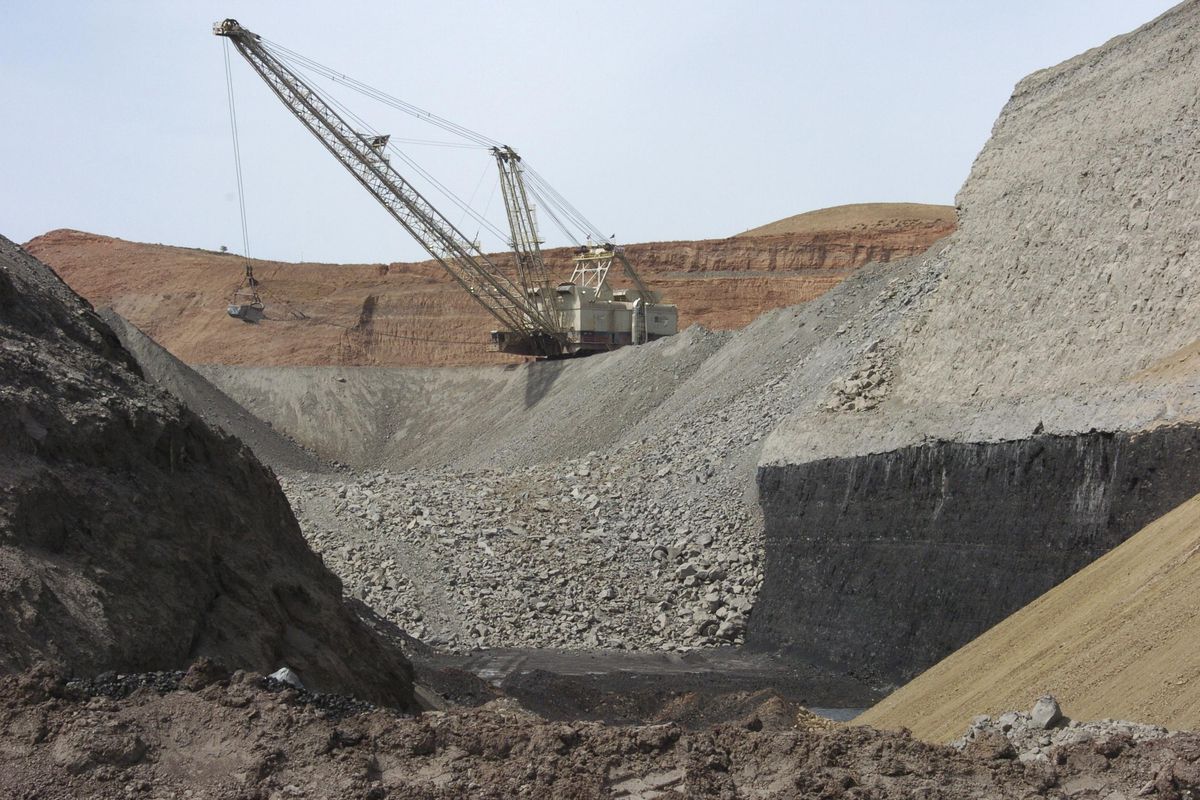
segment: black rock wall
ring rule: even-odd
[[[869,456],[760,468],[758,481],[766,531],[765,579],[748,631],[748,646],[758,649],[780,649],[884,683],[907,680],[1066,578],[1200,490],[1200,426],[1181,425],[1135,434],[1100,432],[1068,437],[1041,435],[1024,440],[985,444],[936,442]]]

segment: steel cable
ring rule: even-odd
[[[244,251],[243,255],[249,262],[250,256],[247,216],[244,195],[244,186],[234,94],[231,63],[229,53],[229,40],[224,39],[224,55],[226,75],[227,99],[229,110],[239,204],[239,209]]]

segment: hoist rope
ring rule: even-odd
[[[475,186],[470,196],[467,201],[468,206],[473,203],[487,175],[490,170],[487,164],[485,165]],[[468,213],[464,210],[458,222],[458,226],[460,229],[465,222]],[[486,214],[486,210],[482,213]]]
[[[501,146],[500,142],[436,115],[415,105],[390,95],[363,82],[350,77],[301,54],[263,38],[260,44],[279,59],[283,53],[292,60],[301,64],[333,81],[344,85],[351,89],[393,108],[404,112],[471,141],[475,147],[487,148]]]
[[[349,325],[313,318],[298,311],[285,301],[273,299],[271,304],[286,306],[296,319],[302,319],[306,325],[315,325],[339,329],[351,333],[360,332],[370,336],[426,343],[476,345],[480,345],[481,339],[450,339],[414,336],[384,331],[372,330],[368,331]],[[287,320],[276,320],[264,314],[263,319],[271,321],[289,321]]]
[[[473,209],[469,203],[464,201],[450,189],[434,177],[407,154],[401,150],[389,139],[387,149],[399,158],[453,204],[457,206],[502,242],[506,241],[506,234],[483,215]],[[322,97],[327,103],[359,128],[359,132],[375,136],[381,133],[338,99],[327,93]],[[289,57],[284,57],[276,53],[271,53],[289,67],[310,77],[313,70]]]
[[[229,51],[229,41],[226,37],[224,41],[224,54],[226,77],[227,99],[231,129],[239,206],[240,219],[243,244],[243,255],[247,263],[247,269],[249,271],[250,251],[242,165],[241,160],[234,90]]]
[[[473,148],[490,148],[503,146],[500,142],[384,92],[277,43],[262,39],[262,44],[273,55],[293,67],[310,74],[315,73],[381,103],[468,140],[472,144],[460,144],[427,140],[395,139],[391,141]],[[605,243],[611,238],[604,234],[523,159],[523,167],[530,179],[528,188],[539,200],[560,231],[576,245],[584,238]],[[504,242],[506,235],[476,212],[425,171],[405,154],[389,142],[389,147],[451,200]],[[338,107],[354,117],[359,124],[366,124],[341,104],[333,101]]]

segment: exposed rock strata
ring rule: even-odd
[[[765,580],[752,619],[750,642],[755,647],[782,647],[890,682],[904,681],[1065,579],[1195,493],[1200,485],[1200,425],[1179,425],[1137,434],[1092,433],[1071,437],[1044,434],[997,444],[934,442],[875,455],[764,467],[758,477],[765,519]]]
[[[242,277],[242,261],[235,256],[202,250],[137,243],[64,229],[31,240],[29,250],[61,273],[70,285],[98,306],[110,306],[185,362],[266,365],[319,365],[434,366],[499,363],[514,359],[486,353],[482,348],[495,322],[434,262],[363,265],[297,264],[254,262],[268,299],[267,322],[245,325],[225,316],[227,299]],[[954,229],[953,209],[934,207],[943,213],[934,219],[902,220],[879,228],[841,222],[841,227],[788,234],[746,236],[712,240],[632,244],[626,250],[647,281],[680,309],[680,328],[696,323],[713,330],[743,327],[766,309],[788,306],[820,296],[866,262],[898,260],[921,252]],[[571,250],[557,247],[545,253],[553,274],[565,277],[571,273]],[[507,264],[510,256],[499,253],[497,263]]]

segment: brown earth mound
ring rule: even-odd
[[[865,728],[771,729],[755,716],[742,723],[686,732],[674,724],[620,727],[586,722],[548,722],[501,701],[483,708],[432,713],[409,719],[384,710],[334,714],[293,690],[272,691],[254,674],[219,675],[210,670],[193,670],[174,687],[138,689],[121,699],[86,694],[42,671],[0,681],[0,794],[9,797],[203,797],[212,799],[314,797],[343,798],[675,798],[929,798],[1127,797],[1187,798],[1200,788],[1200,735],[1184,734],[1143,743],[1118,738],[1056,748],[1051,761],[1023,764],[1004,740],[963,752],[918,741],[907,733],[887,733]]]
[[[810,234],[855,231],[870,231],[880,233],[918,233],[925,229],[952,231],[957,220],[954,206],[907,203],[865,203],[839,206],[803,213],[742,232],[738,237],[753,237],[788,234]]]
[[[247,668],[270,671],[287,663],[315,688],[351,693],[402,706],[412,705],[410,667],[401,654],[385,647],[343,606],[341,584],[306,544],[276,479],[240,442],[212,431],[199,417],[147,382],[108,326],[51,271],[0,236],[0,671],[19,670],[45,659],[74,674],[171,668],[204,654]]]
[[[203,250],[137,243],[62,229],[41,236],[27,244],[30,252],[54,268],[74,289],[98,306],[109,306],[185,362],[266,365],[353,365],[408,366],[496,363],[510,359],[482,352],[493,321],[435,262],[362,265],[293,264],[255,260],[255,271],[266,293],[268,319],[252,326],[227,317],[224,309],[242,277],[243,261],[236,256]],[[952,215],[940,223],[849,228],[692,242],[668,242],[630,245],[626,250],[649,284],[680,307],[680,328],[696,323],[715,330],[741,327],[768,309],[793,305],[819,296],[866,262],[898,260],[921,252],[955,227]],[[554,275],[569,275],[571,253],[565,248],[545,252]]]
[[[1052,694],[1080,718],[1114,717],[1176,728],[1200,728],[1200,615],[1196,615],[1196,599],[1200,594],[1200,495],[1156,521],[1117,548],[965,646],[860,716],[857,722],[883,727],[906,727],[922,738],[943,742],[963,733],[964,722],[975,716],[1029,706],[1040,694]]]

